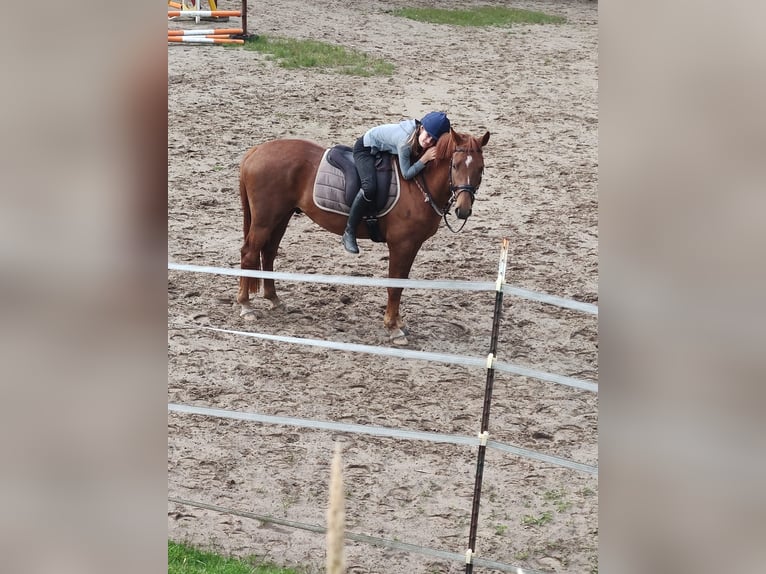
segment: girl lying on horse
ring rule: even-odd
[[[375,156],[380,152],[387,152],[398,155],[401,174],[404,179],[410,180],[423,170],[428,162],[435,158],[435,145],[440,136],[450,131],[450,122],[444,112],[429,112],[421,120],[413,119],[404,120],[398,123],[380,125],[370,129],[356,141],[353,150],[354,161],[361,180],[361,188],[351,206],[347,224],[341,239],[343,246],[349,253],[358,254],[359,250],[356,237],[356,229],[363,215],[375,209],[378,191],[375,161]]]

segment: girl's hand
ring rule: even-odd
[[[436,147],[429,147],[423,154],[420,158],[420,160],[423,164],[427,164],[431,160],[435,159],[436,151]]]

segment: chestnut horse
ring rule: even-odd
[[[313,201],[313,186],[325,148],[309,141],[296,139],[277,139],[253,147],[244,155],[240,170],[240,193],[244,217],[244,244],[241,250],[241,268],[272,271],[279,244],[294,213],[301,211],[321,227],[337,235],[343,235],[348,216],[321,210]],[[436,156],[417,177],[407,181],[400,176],[400,197],[391,211],[377,221],[389,250],[389,278],[407,278],[416,255],[424,242],[436,233],[442,218],[454,207],[456,217],[465,221],[471,214],[476,191],[481,183],[484,165],[482,150],[491,136],[487,131],[481,139],[451,130],[438,140]],[[407,344],[407,328],[399,313],[402,288],[389,287],[384,322],[394,344]],[[252,320],[253,311],[250,305],[250,294],[258,292],[261,279],[240,276],[237,301],[241,306],[240,316]],[[263,279],[263,295],[275,307],[281,307],[273,279]],[[362,222],[357,230],[357,238],[370,238],[366,225]],[[338,244],[338,256],[345,255],[342,246]]]

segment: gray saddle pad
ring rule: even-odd
[[[328,148],[324,153],[315,179],[313,192],[314,202],[320,209],[348,216],[350,206],[346,198],[346,180],[344,171],[329,163],[327,156],[332,148]],[[387,197],[378,211],[377,216],[381,217],[387,214],[394,206],[399,197],[400,189],[399,185],[398,166],[391,156],[393,171]]]

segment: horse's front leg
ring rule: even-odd
[[[392,343],[398,345],[406,345],[410,342],[406,339],[410,332],[400,314],[400,305],[403,288],[396,288],[390,287],[388,291],[388,298],[386,310],[384,317],[384,325],[388,329]],[[410,269],[420,245],[408,245],[395,248],[389,247],[389,278],[408,278]]]
[[[384,317],[384,324],[386,328],[393,333],[396,330],[401,330],[403,335],[408,334],[406,325],[400,315],[400,306],[401,296],[403,289],[401,288],[388,288],[388,297],[386,311]]]

